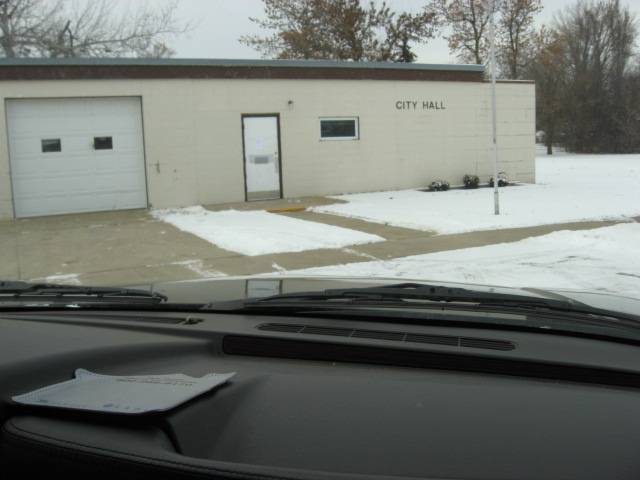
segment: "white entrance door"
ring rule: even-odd
[[[278,116],[244,116],[243,123],[246,187],[247,200],[260,200],[281,198],[280,168],[278,122]]]
[[[122,209],[146,208],[147,204],[141,109],[141,100],[137,97],[106,98],[11,99],[6,102],[8,125],[11,173],[16,218]]]

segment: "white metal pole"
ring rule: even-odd
[[[492,83],[491,91],[492,101],[492,121],[493,143],[493,162],[494,172],[493,176],[494,182],[494,214],[499,216],[499,196],[498,161],[497,138],[496,102],[496,69],[495,46],[494,15],[494,0],[489,0],[490,30],[491,73]]]

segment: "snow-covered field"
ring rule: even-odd
[[[445,234],[594,220],[623,220],[629,223],[585,231],[562,231],[517,242],[403,258],[284,272],[288,274],[323,275],[377,276],[543,288],[575,288],[640,297],[640,225],[632,220],[640,215],[640,155],[560,155],[537,157],[537,184],[500,188],[500,215],[494,215],[493,189],[453,190],[445,192],[423,192],[411,190],[335,196],[348,202],[313,208],[316,211],[354,217],[376,222]],[[253,212],[255,217],[239,211],[211,212],[196,208],[153,212],[156,217],[201,237],[219,246],[251,255],[276,251],[301,251],[316,248],[340,248],[348,245],[381,241],[378,237],[261,212]]]
[[[487,187],[474,190],[450,190],[446,192],[424,192],[412,190],[345,195],[332,197],[349,202],[313,208],[317,212],[349,216],[375,222],[445,234],[593,220],[623,219],[640,215],[640,155],[555,155],[550,157],[538,156],[536,167],[536,184],[508,187],[499,189],[500,216],[494,214],[494,190]]]
[[[581,221],[613,219],[628,220],[625,224],[583,231],[561,231],[516,242],[395,259],[302,270],[286,273],[305,275],[341,275],[409,278],[449,282],[477,283],[516,287],[582,289],[640,298],[640,224],[633,221],[633,217],[640,216],[640,155],[561,155],[539,156],[536,164],[537,184],[500,189],[500,216],[494,215],[492,190],[434,192],[429,193],[406,191],[351,195],[336,197],[350,202],[315,209],[396,225],[448,233]],[[430,197],[428,201],[419,200],[424,194]]]
[[[285,272],[290,275],[341,276],[358,276],[415,279],[439,282],[458,282],[513,287],[576,289],[609,293],[640,298],[640,223],[629,223],[590,230],[574,231],[561,231],[517,242],[413,256],[390,260],[348,264]]]

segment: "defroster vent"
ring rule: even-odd
[[[400,342],[444,345],[457,347],[476,348],[507,351],[513,350],[517,347],[513,342],[502,340],[482,338],[466,337],[426,334],[418,334],[403,332],[345,328],[273,323],[259,324],[256,328],[263,331],[308,335],[319,335],[358,338],[364,338]]]

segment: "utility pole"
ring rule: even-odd
[[[494,0],[489,0],[490,30],[489,29],[490,43],[491,65],[491,79],[492,113],[493,150],[493,165],[494,173],[493,177],[494,181],[494,214],[499,216],[499,183],[498,174],[499,170],[498,165],[497,136],[496,103],[496,69],[495,46],[494,8]]]

